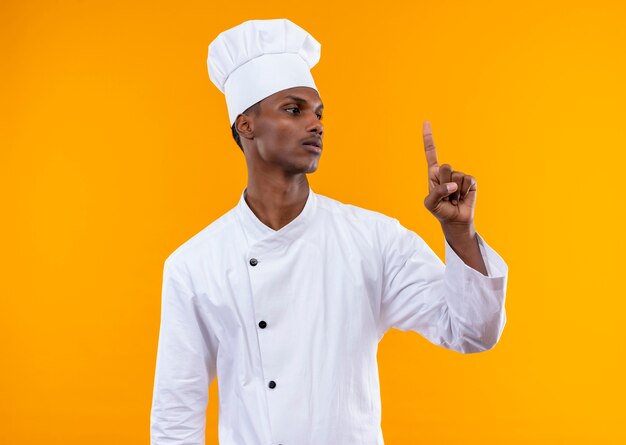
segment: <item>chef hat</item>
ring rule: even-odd
[[[318,89],[309,70],[319,61],[321,45],[306,31],[287,19],[273,19],[271,20],[250,20],[220,33],[209,45],[207,64],[210,79],[225,95],[231,127],[238,115],[257,102],[279,91],[289,88],[303,86]]]

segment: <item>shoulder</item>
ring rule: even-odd
[[[362,238],[372,238],[377,240],[380,247],[385,254],[394,255],[399,253],[405,255],[416,249],[422,249],[426,246],[424,240],[415,232],[407,228],[396,218],[377,211],[349,204],[324,196],[318,195],[319,208],[334,221],[340,221],[354,233],[359,233]]]
[[[344,236],[368,245],[376,246],[378,250],[386,250],[387,245],[400,236],[403,228],[398,219],[378,211],[351,204],[345,203],[329,197],[318,195],[318,213],[325,227],[334,227]]]
[[[396,219],[381,212],[350,204],[322,195],[317,194],[319,211],[327,216],[357,223],[369,225],[375,227],[395,224]]]
[[[177,269],[188,269],[190,265],[200,262],[208,253],[218,251],[224,244],[227,240],[232,239],[233,231],[237,229],[237,217],[233,208],[209,224],[201,230],[186,240],[167,256],[165,263],[165,267],[173,267]]]

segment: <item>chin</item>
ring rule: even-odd
[[[318,160],[308,160],[308,162],[297,162],[291,163],[285,170],[293,173],[306,173],[304,174],[314,173],[318,168]]]
[[[316,162],[315,164],[310,166],[305,172],[307,174],[316,172],[318,168],[318,164]]]

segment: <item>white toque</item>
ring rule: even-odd
[[[301,86],[310,87],[317,90],[310,69],[319,62],[321,44],[306,31],[287,19],[274,19],[270,20],[250,20],[220,33],[209,45],[207,64],[210,79],[225,96],[231,127],[239,114],[255,103],[279,91],[289,88]]]

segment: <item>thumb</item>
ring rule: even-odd
[[[426,207],[430,210],[434,209],[441,200],[456,191],[458,186],[455,182],[450,182],[441,184],[436,187],[432,189],[431,193],[425,198],[424,203]]]

